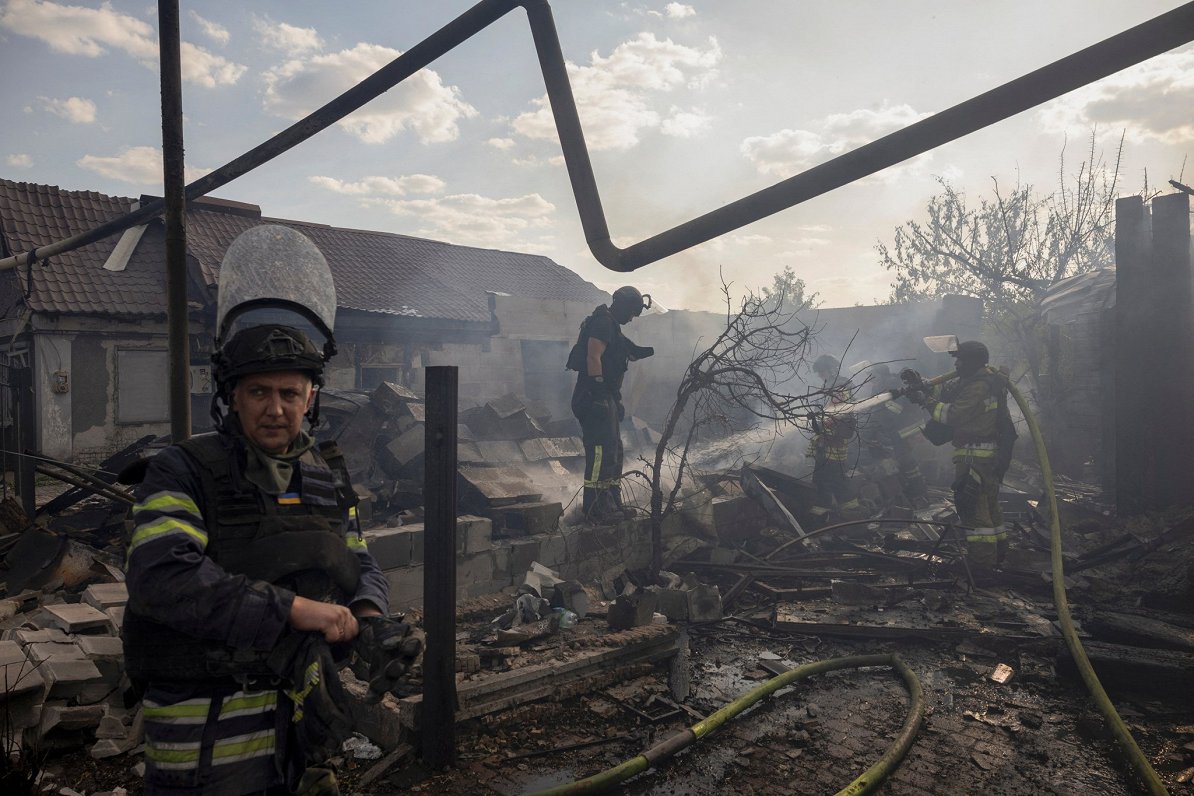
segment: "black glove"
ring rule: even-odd
[[[922,379],[919,373],[913,369],[909,368],[903,368],[899,375],[900,379],[906,384],[912,385],[921,383]]]
[[[416,662],[423,651],[422,633],[399,619],[380,616],[358,617],[360,631],[353,644],[354,652],[353,673],[369,684],[367,700],[374,703],[380,701],[386,692],[396,692],[399,682]]]
[[[910,389],[905,394],[905,396],[910,403],[923,407],[926,403],[928,399],[927,393],[919,389]]]
[[[329,646],[319,633],[292,631],[283,636],[269,657],[269,666],[284,682],[286,695],[294,704],[292,719],[299,745],[309,763],[321,763],[339,752],[343,743],[352,733],[354,724],[347,710],[348,702]]]

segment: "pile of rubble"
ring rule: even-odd
[[[128,594],[122,582],[90,584],[80,595],[67,595],[50,585],[47,590],[26,591],[0,601],[0,628],[0,666],[3,670],[4,691],[0,694],[0,709],[6,716],[4,745],[9,754],[33,747],[42,750],[74,747],[88,741],[91,755],[97,759],[127,753],[142,743],[140,707],[126,707],[122,643],[118,635]]]

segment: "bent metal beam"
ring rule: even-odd
[[[526,9],[585,236],[593,256],[608,269],[629,272],[742,227],[959,138],[1186,43],[1194,39],[1194,1],[1184,5],[866,145],[622,249],[612,244],[548,0],[484,0],[349,90],[269,140],[187,186],[185,194],[188,201],[203,196],[280,155],[347,116],[518,7]],[[163,202],[159,200],[84,233],[0,260],[0,271],[30,264],[118,233],[162,214]]]

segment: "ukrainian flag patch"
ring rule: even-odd
[[[296,505],[302,502],[299,493],[295,492],[287,492],[279,495],[277,501],[281,505]]]

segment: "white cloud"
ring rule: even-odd
[[[514,147],[516,143],[514,139],[497,137],[488,139],[486,143],[490,146],[500,150],[508,150]]]
[[[692,6],[676,2],[670,2],[665,6],[664,13],[668,18],[679,19],[693,16],[697,13]]]
[[[686,111],[672,106],[668,118],[663,120],[660,126],[660,131],[666,135],[682,138],[691,138],[709,130],[711,125],[711,117],[702,110],[696,109]]]
[[[461,244],[526,251],[546,251],[556,208],[539,194],[535,193],[519,197],[498,199],[472,194],[458,194],[435,198],[423,199],[378,201],[397,215],[416,219],[419,225],[415,234]]]
[[[108,178],[136,185],[161,187],[163,176],[162,154],[159,148],[151,146],[126,147],[117,156],[106,156],[86,155],[75,163],[80,167],[97,173]],[[185,178],[188,183],[208,173],[212,169],[187,167],[185,171]]]
[[[57,52],[96,58],[113,50],[127,54],[149,69],[158,69],[158,47],[154,28],[142,20],[116,11],[107,3],[96,9],[37,0],[10,0],[0,14],[0,27],[17,34],[40,39]],[[181,47],[183,79],[208,87],[235,83],[247,68],[184,41]]]
[[[907,105],[891,106],[885,105],[878,110],[860,109],[847,113],[830,115],[814,123],[818,131],[785,129],[766,136],[748,137],[740,146],[741,153],[751,161],[759,173],[786,177],[837,156],[906,126],[929,115],[917,112]]]
[[[94,102],[88,99],[76,97],[70,97],[64,100],[42,97],[38,97],[44,110],[76,124],[90,124],[96,120],[96,106]]]
[[[369,176],[355,182],[346,182],[327,176],[309,176],[309,181],[336,193],[363,196],[405,196],[409,194],[431,194],[440,193],[445,187],[444,181],[432,175],[415,174],[396,177]]]
[[[31,156],[25,153],[19,153],[6,156],[5,162],[8,166],[16,168],[29,168],[33,166],[34,162]]]
[[[461,99],[459,90],[453,86],[445,86],[437,73],[429,69],[423,69],[340,122],[347,131],[366,143],[384,143],[406,130],[412,130],[423,143],[452,141],[458,137],[460,120],[477,115],[477,111]],[[350,50],[292,60],[265,73],[265,109],[287,119],[299,119],[354,85],[400,55],[399,51],[376,45],[362,43]]]
[[[230,33],[226,28],[201,16],[196,11],[192,10],[189,13],[190,17],[197,23],[204,34],[221,45],[227,45],[230,39]]]
[[[642,130],[661,129],[666,121],[652,108],[656,103],[651,94],[672,92],[682,88],[699,90],[715,76],[722,54],[716,39],[711,38],[704,50],[674,43],[670,39],[658,40],[652,33],[640,33],[636,38],[618,45],[607,58],[594,51],[589,66],[568,65],[568,71],[588,146],[593,150],[625,150],[637,145]],[[528,138],[552,141],[558,138],[547,97],[543,96],[533,101],[536,109],[519,115],[511,122],[514,131]],[[675,135],[699,125],[699,112],[688,112],[692,117],[669,117],[669,134]]]
[[[1188,111],[1194,104],[1194,48],[1188,48],[1166,53],[1070,93],[1044,106],[1038,113],[1047,131],[1080,135],[1094,127],[1126,130],[1127,137],[1134,142],[1154,140],[1173,145],[1187,144],[1194,140],[1194,120]]]
[[[321,50],[323,46],[323,41],[314,28],[302,28],[283,22],[275,22],[267,18],[254,18],[254,28],[262,45],[269,48],[282,51],[294,56]]]

